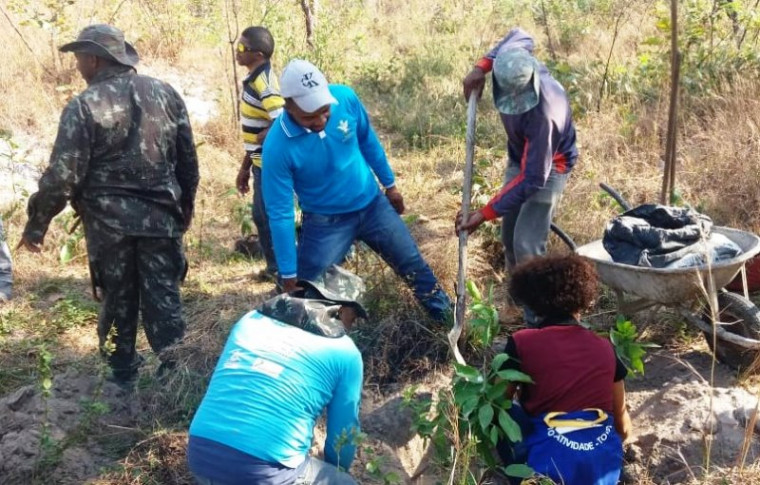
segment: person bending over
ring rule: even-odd
[[[337,267],[331,267],[320,281],[300,281],[297,290],[274,297],[240,319],[233,328],[213,373],[208,389],[190,426],[188,452],[188,466],[200,485],[277,485],[300,484],[351,485],[357,483],[344,470],[349,470],[354,457],[359,426],[359,411],[363,374],[361,354],[345,331],[350,329],[356,316],[366,318],[366,312],[357,299],[363,288],[362,279]],[[327,429],[323,461],[309,456],[315,422],[325,409]]]

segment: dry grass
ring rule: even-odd
[[[187,468],[186,459],[187,438],[185,433],[171,432],[159,432],[137,443],[126,456],[117,470],[104,473],[101,477],[89,482],[95,485],[142,485],[146,483],[182,485],[195,483]]]

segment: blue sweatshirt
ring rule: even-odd
[[[262,184],[265,207],[268,215],[274,250],[281,277],[290,278],[297,275],[293,192],[304,212],[329,215],[353,212],[365,208],[380,193],[376,177],[385,188],[391,188],[395,182],[394,175],[378,138],[370,123],[366,110],[352,88],[340,85],[330,85],[330,91],[339,103],[331,107],[331,114],[325,129],[319,133],[300,127],[286,111],[275,121],[267,135],[263,148],[265,162],[262,172]]]
[[[552,170],[558,173],[569,173],[575,164],[578,156],[575,127],[568,98],[564,89],[552,76],[544,64],[539,63],[540,90],[538,106],[525,113],[517,115],[501,114],[501,119],[508,136],[507,146],[509,162],[520,166],[520,174],[501,189],[480,211],[486,219],[491,220],[519,206],[544,186]],[[517,27],[510,31],[493,49],[475,65],[485,72],[490,71],[494,60],[500,51],[507,49],[522,48],[533,54],[534,43],[529,34]]]
[[[359,411],[363,372],[361,355],[349,336],[330,338],[316,335],[253,311],[243,317],[233,328],[212,376],[210,384],[190,427],[189,466],[194,473],[225,483],[288,483],[280,481],[304,462],[311,446],[316,419],[327,409],[327,433],[324,449],[325,461],[348,470],[354,458],[355,446],[351,436],[359,432]]]

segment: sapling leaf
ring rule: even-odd
[[[482,300],[482,296],[479,290],[473,281],[469,280],[466,283],[466,288],[469,295],[470,295],[473,300],[480,301]]]
[[[490,403],[486,403],[481,406],[478,413],[479,422],[481,429],[485,432],[489,426],[490,426],[494,416],[494,411]]]
[[[455,363],[454,366],[456,375],[464,379],[469,382],[475,382],[480,383],[483,381],[483,377],[477,369],[471,366]]]
[[[509,369],[497,372],[497,376],[510,382],[514,382],[533,383],[532,379],[526,374],[522,372],[512,369]]]
[[[499,371],[505,362],[510,359],[509,355],[505,353],[500,353],[502,354],[497,354],[493,359],[491,364],[491,368],[495,371]]]
[[[528,478],[534,475],[534,470],[527,465],[523,464],[512,464],[502,469],[509,476],[520,478]]]
[[[499,410],[498,419],[499,424],[501,428],[505,433],[508,439],[512,442],[518,442],[522,440],[522,435],[521,430],[518,424],[509,416],[507,412],[503,410]]]
[[[499,437],[499,428],[495,426],[492,426],[489,435],[492,445],[495,446],[497,445]]]

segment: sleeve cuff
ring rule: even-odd
[[[485,72],[490,72],[492,69],[493,64],[493,60],[486,57],[482,57],[474,66],[479,68]]]
[[[484,217],[487,221],[493,220],[499,217],[499,216],[493,208],[489,205],[488,205],[479,210],[481,211],[480,212]]]
[[[395,181],[388,185],[384,185],[384,189],[387,190],[391,188],[395,187],[396,184]]]
[[[295,273],[291,274],[284,274],[280,275],[280,278],[284,280],[285,279],[293,279],[297,277],[297,274]]]

